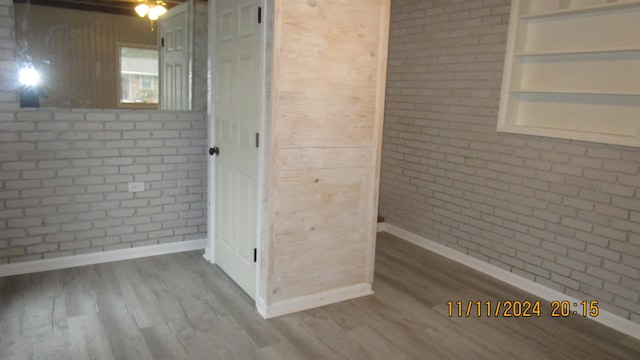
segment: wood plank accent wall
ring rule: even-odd
[[[268,244],[263,249],[263,272],[267,278],[262,290],[267,306],[372,282],[381,138],[383,115],[390,0],[309,0],[275,1],[273,84],[270,161],[270,211]]]
[[[48,91],[48,98],[40,100],[43,107],[113,109],[118,107],[118,44],[157,45],[157,22],[152,32],[150,22],[135,16],[126,16],[31,5],[15,4],[17,55],[19,61],[29,55],[35,66],[46,70],[43,79]]]

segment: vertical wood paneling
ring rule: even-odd
[[[73,108],[116,108],[118,104],[118,44],[157,45],[157,33],[151,30],[150,21],[132,16],[125,16],[30,5],[15,4],[16,19],[21,26],[17,26],[16,33],[18,44],[22,44],[19,54],[29,55],[35,66],[48,72],[43,76],[47,90],[48,98],[41,100],[41,106],[46,107]]]
[[[194,38],[193,61],[192,71],[193,85],[193,97],[192,110],[207,110],[207,100],[208,96],[207,85],[208,75],[207,70],[208,50],[207,46],[208,38],[207,3],[199,1],[195,3],[195,18],[194,27],[195,31]]]
[[[268,274],[265,298],[268,306],[283,301],[371,282],[377,206],[377,180],[386,70],[386,58],[389,10],[389,0],[315,0],[275,1],[272,133],[270,172],[270,239],[266,248],[268,261],[262,271]]]

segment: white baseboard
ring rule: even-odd
[[[378,232],[386,232],[428,250],[457,262],[478,271],[497,279],[517,288],[548,301],[561,301],[565,300],[574,303],[580,303],[582,300],[577,299],[537,283],[465,254],[440,244],[421,236],[388,223],[380,223],[378,226]],[[599,313],[597,317],[587,317],[590,319],[640,340],[640,325],[605,310],[600,309]]]
[[[206,245],[206,239],[193,240],[132,248],[85,254],[33,261],[5,264],[7,265],[0,265],[0,277],[32,273],[88,265],[153,256],[204,249]]]
[[[265,304],[264,300],[261,298],[256,301],[256,307],[261,316],[266,319],[301,311],[343,301],[373,294],[370,283],[365,283],[319,293],[278,302],[270,305]]]

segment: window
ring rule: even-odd
[[[121,76],[121,102],[123,98],[124,99],[129,99],[131,95],[130,94],[130,81],[129,76]]]
[[[141,76],[141,88],[145,90],[153,90],[154,88],[153,83],[154,77],[150,76]]]
[[[120,98],[119,103],[121,107],[146,108],[157,108],[159,93],[159,73],[158,52],[157,48],[153,48],[141,46],[132,46],[128,45],[119,47],[120,81]]]
[[[640,0],[513,0],[512,4],[497,131],[537,135],[640,147],[640,38]]]

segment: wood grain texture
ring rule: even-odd
[[[269,234],[262,250],[263,287],[261,296],[268,308],[272,304],[354,285],[371,283],[376,205],[376,190],[383,107],[386,67],[389,1],[384,0],[368,1],[320,0],[316,1],[275,2],[273,78],[271,128],[272,138],[269,169]]]
[[[534,300],[532,296],[468,268],[387,234],[378,234],[374,295],[268,320],[262,319],[255,309],[253,301],[218,268],[206,262],[197,251],[24,275],[0,278],[0,359],[349,359],[640,359],[640,341],[583,318],[551,318],[549,303],[542,303],[542,317],[522,318],[478,317],[448,317],[446,300]],[[79,297],[83,304],[98,304],[96,309],[82,305],[78,311],[68,312],[77,302],[73,297]]]

